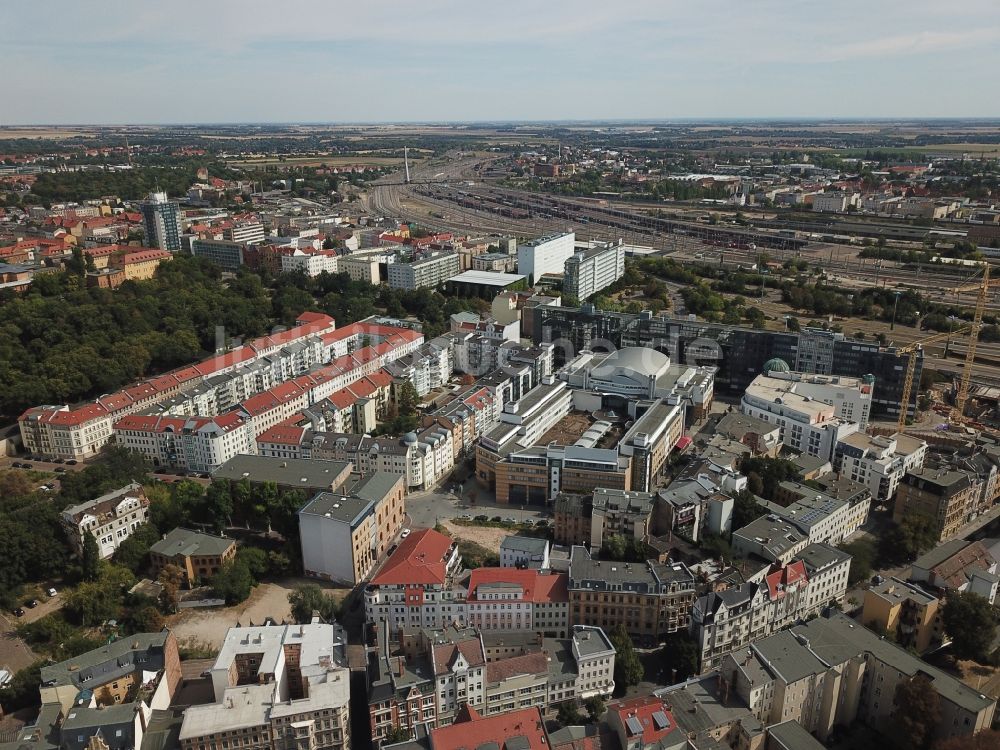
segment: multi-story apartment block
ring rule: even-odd
[[[303,567],[305,575],[356,584],[367,578],[376,563],[385,553],[402,526],[405,516],[404,502],[405,488],[402,473],[375,472],[363,476],[342,492],[323,492],[316,495],[298,513]]]
[[[937,694],[940,716],[930,741],[973,735],[991,727],[997,702],[838,612],[828,617],[819,617],[748,644],[748,651],[725,656],[718,677],[722,693],[743,702],[760,722],[766,725],[790,720],[798,722],[805,730],[821,740],[828,740],[835,728],[864,724],[889,737],[899,728],[899,709],[894,699],[899,684],[924,676]]]
[[[544,274],[563,275],[566,261],[573,256],[575,249],[575,234],[570,232],[546,235],[519,245],[517,249],[517,273],[528,277],[530,283],[537,283]]]
[[[691,611],[690,632],[699,647],[701,671],[717,668],[725,655],[820,611],[832,602],[842,602],[846,592],[851,556],[827,545],[816,544],[805,548],[795,560],[785,565],[776,565],[760,582],[748,582],[736,587],[711,592],[697,599]]]
[[[12,747],[54,747],[82,750],[96,746],[110,750],[130,750],[141,746],[155,714],[168,709],[181,680],[181,668],[176,639],[167,629],[157,633],[137,633],[59,663],[41,667],[41,710],[33,725],[18,730],[16,742],[8,743]]]
[[[497,716],[535,706],[550,716],[560,702],[610,695],[614,688],[614,647],[601,628],[576,626],[566,638],[547,638],[533,632],[489,633],[454,625],[441,629],[406,628],[394,637],[385,627],[378,632],[378,658],[369,668],[369,711],[373,738],[380,742],[390,731],[404,729],[418,736],[461,720],[463,710],[472,709],[485,716]]]
[[[141,485],[134,482],[123,488],[112,491],[92,500],[65,509],[60,516],[62,524],[76,553],[82,556],[84,535],[89,533],[95,539],[101,558],[106,559],[142,524],[147,521],[149,501]]]
[[[501,630],[506,631],[530,630],[542,633],[547,637],[565,637],[568,629],[568,611],[567,574],[547,571],[503,567],[499,568],[479,568],[472,571],[462,613],[464,622],[483,631]]]
[[[444,334],[423,345],[418,351],[387,364],[385,368],[397,385],[407,381],[412,384],[418,396],[425,396],[431,391],[446,385],[454,370],[454,337],[449,334]]]
[[[129,415],[115,422],[116,443],[121,446],[147,457],[154,466],[174,466],[197,472],[213,472],[235,456],[256,453],[255,433],[252,421],[241,411],[235,411],[216,417],[185,417]]]
[[[915,584],[891,577],[865,590],[861,622],[868,628],[888,635],[905,648],[913,647],[921,654],[943,640],[944,632],[941,618],[943,607],[939,599]]]
[[[840,475],[867,486],[878,503],[888,503],[894,499],[898,485],[906,473],[922,468],[927,451],[927,442],[898,432],[890,437],[873,436],[858,432],[840,440],[835,448],[834,468]]]
[[[214,377],[227,376],[218,393],[213,388],[212,396],[219,410],[237,387],[256,393],[272,386],[259,382],[266,372],[272,372],[276,362],[304,362],[306,368],[313,363],[304,354],[310,350],[327,362],[331,358],[329,353],[338,343],[344,346],[351,340],[352,328],[334,331],[334,321],[326,315],[303,312],[292,329],[264,336],[191,366],[176,370],[78,406],[41,406],[28,409],[19,418],[23,446],[29,453],[51,457],[84,460],[94,457],[113,436],[113,424],[123,417],[140,413],[164,403],[165,412],[191,416],[194,401],[182,396],[180,406],[168,404],[184,392],[199,388]],[[324,334],[336,334],[325,338],[330,344],[318,340],[301,351],[285,354],[281,351],[290,345],[311,341]],[[388,345],[388,350],[401,356],[405,346]],[[272,369],[263,367],[265,358]]]
[[[609,535],[620,535],[630,539],[645,540],[650,531],[655,496],[644,492],[632,492],[597,487],[591,495],[560,494],[555,500],[554,519],[554,539],[557,544],[570,545],[585,545],[594,550],[600,549]]]
[[[436,288],[444,284],[447,280],[460,272],[460,261],[457,253],[439,253],[408,263],[403,262],[389,264],[388,269],[388,283],[390,287],[405,290],[414,290],[422,288]]]
[[[237,547],[236,542],[232,539],[215,536],[183,528],[175,528],[150,547],[150,560],[155,576],[168,565],[173,565],[181,569],[184,574],[186,584],[190,587],[210,579],[220,570],[225,563],[235,558]]]
[[[782,482],[779,487],[786,497],[798,497],[787,505],[763,501],[762,506],[768,511],[770,519],[790,523],[805,535],[809,543],[825,543],[837,545],[856,531],[867,521],[871,502],[867,491],[849,500],[841,500],[796,482]]]
[[[293,252],[281,256],[281,266],[282,272],[301,272],[307,276],[314,277],[324,273],[336,274],[338,270],[338,254],[332,250],[318,250],[297,248]]]
[[[583,301],[605,288],[613,284],[624,275],[625,265],[625,251],[623,239],[616,242],[591,241],[586,249],[577,250],[564,262],[565,275],[563,285],[564,292],[578,300]]]
[[[140,204],[140,210],[143,219],[144,233],[145,245],[174,253],[181,250],[181,226],[179,204],[169,200],[165,192],[157,192],[150,194],[149,199]]]
[[[815,394],[821,390],[813,387],[810,395],[799,394],[800,382],[761,374],[748,386],[741,401],[741,412],[777,425],[780,430],[780,439],[783,444],[797,451],[832,461],[837,443],[849,435],[859,431],[859,423],[837,415],[838,411],[845,412],[847,407],[838,407],[827,403]],[[829,392],[848,392],[847,388],[836,387]]]
[[[350,750],[350,672],[343,665],[346,636],[339,627],[320,623],[313,624],[231,628],[213,666],[208,670],[215,694],[215,703],[191,706],[185,710],[178,737],[181,750],[199,750],[206,748],[244,747],[253,750],[285,750],[289,748],[309,748],[317,750]]]
[[[586,547],[572,546],[568,586],[571,623],[601,627],[608,631],[621,624],[634,639],[655,644],[669,634],[686,628],[696,593],[694,574],[682,563],[665,564],[651,561],[636,563],[594,560]]]
[[[236,221],[222,231],[224,239],[244,244],[254,244],[264,242],[266,236],[264,226],[260,221],[252,220],[245,221]]]
[[[955,537],[963,526],[970,520],[969,506],[974,504],[978,496],[977,489],[966,472],[926,467],[906,473],[898,487],[893,515],[893,520],[900,524],[905,517],[919,514],[932,519],[937,542],[945,541]]]
[[[365,590],[365,610],[367,622],[376,624],[385,623],[394,631],[404,627],[444,627],[461,617],[463,593],[455,587],[455,579],[461,568],[461,559],[456,541],[432,529],[416,530],[400,543],[397,549],[373,577]]]

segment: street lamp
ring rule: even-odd
[[[890,330],[894,330],[897,309],[898,307],[898,302],[902,291],[896,290],[895,293],[895,299],[894,303],[892,319],[891,323]]]

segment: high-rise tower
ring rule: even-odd
[[[141,204],[140,209],[143,216],[146,246],[153,247],[172,252],[178,252],[181,248],[181,229],[179,203],[168,200],[166,192],[151,193],[148,200]]]

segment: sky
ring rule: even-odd
[[[78,0],[4,0],[0,5],[0,43],[5,62],[0,92],[0,125],[265,122],[416,122],[524,120],[665,120],[685,118],[886,117],[1000,117],[1000,0],[575,0],[269,0],[157,0],[85,2]]]

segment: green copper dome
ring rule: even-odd
[[[772,358],[765,363],[762,371],[765,376],[773,372],[789,372],[791,367],[783,360],[779,358]]]

